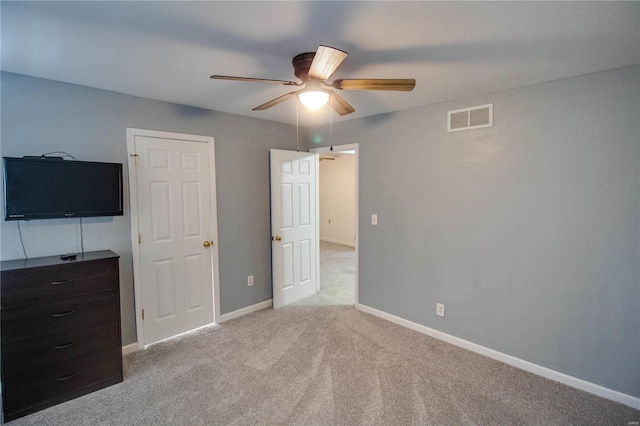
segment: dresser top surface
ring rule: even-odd
[[[103,250],[101,251],[86,252],[84,253],[78,253],[75,260],[62,260],[59,255],[53,256],[41,257],[25,259],[7,260],[0,262],[0,271],[6,271],[23,269],[47,266],[62,265],[66,265],[81,262],[99,260],[113,258],[118,258],[120,256],[110,250]]]

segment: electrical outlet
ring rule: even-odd
[[[247,286],[253,286],[254,284],[254,277],[253,275],[249,275],[247,278]]]
[[[371,217],[371,224],[373,225],[377,225],[378,223],[378,215],[376,214],[372,214]]]
[[[436,315],[443,317],[445,316],[444,304],[438,303],[436,305]]]

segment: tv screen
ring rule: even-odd
[[[4,196],[5,220],[22,220],[79,217],[114,216],[123,215],[122,164],[64,160],[59,157],[54,158],[30,157],[18,158],[4,157]]]

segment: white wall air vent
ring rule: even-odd
[[[491,127],[493,124],[493,104],[488,104],[486,105],[476,106],[457,110],[449,111],[447,119],[447,132],[485,127]]]

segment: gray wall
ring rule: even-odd
[[[334,142],[360,144],[359,207],[360,303],[517,357],[636,397],[640,396],[640,125],[640,66],[572,78],[394,113],[334,124]],[[446,133],[446,111],[488,103],[494,103],[494,127]],[[310,147],[321,146],[328,140],[327,127],[310,129]],[[435,316],[436,302],[445,303],[446,318]],[[378,213],[379,226],[370,225],[370,214]]]
[[[1,77],[1,156],[39,155],[51,151],[65,151],[82,160],[117,162],[125,164],[125,183],[127,179],[126,127],[131,127],[212,136],[215,140],[220,269],[221,314],[227,313],[271,298],[271,285],[269,197],[269,148],[295,149],[296,132],[293,126],[134,97],[106,91],[2,72]],[[128,344],[136,341],[135,327],[128,191],[125,187],[125,213],[124,217],[84,219],[84,250],[111,249],[121,256],[120,268],[123,329],[123,343]],[[21,221],[25,246],[29,257],[53,255],[80,250],[78,219]],[[23,258],[16,223],[1,221],[1,255],[2,260]],[[255,277],[255,285],[247,288],[246,277],[252,273]],[[306,150],[306,132],[301,138],[301,149]]]

